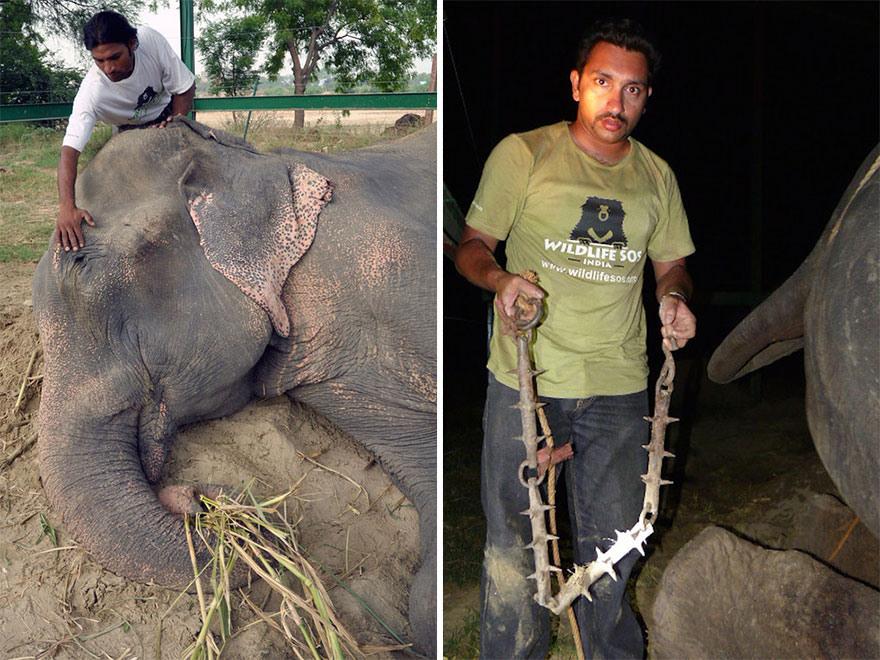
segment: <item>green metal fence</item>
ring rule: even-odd
[[[413,92],[407,93],[324,94],[320,95],[195,98],[193,104],[194,111],[273,110],[309,109],[403,109],[416,110],[437,109],[437,92]],[[72,103],[46,103],[40,104],[0,105],[0,122],[64,119],[70,117]]]

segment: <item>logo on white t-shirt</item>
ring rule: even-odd
[[[134,115],[130,119],[139,119],[147,110],[147,109],[156,104],[158,96],[158,93],[154,90],[152,86],[147,86],[137,99],[137,104],[134,111]]]

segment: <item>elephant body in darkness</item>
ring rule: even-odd
[[[880,539],[880,209],[880,145],[865,160],[842,197],[818,243],[798,270],[778,289],[738,325],[714,352],[709,364],[709,378],[724,384],[803,347],[805,351],[806,403],[808,423],[819,456],[846,503]]]
[[[432,128],[394,142],[340,154],[261,153],[240,139],[183,118],[162,129],[131,131],[115,136],[95,157],[77,181],[77,203],[91,212],[97,227],[85,227],[85,248],[67,253],[54,241],[36,270],[32,295],[46,363],[40,414],[39,457],[44,488],[69,531],[103,566],[132,580],[184,587],[193,577],[181,518],[164,509],[153,489],[178,426],[230,414],[251,399],[285,393],[316,408],[368,449],[418,511],[422,562],[411,587],[409,616],[417,646],[431,655],[436,647],[436,131]]]

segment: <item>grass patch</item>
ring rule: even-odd
[[[443,489],[444,511],[443,533],[444,555],[443,578],[446,583],[462,586],[479,582],[480,578],[486,527],[479,496],[479,450],[482,438],[478,436],[467,439],[457,434],[454,438],[447,430],[444,443],[447,447],[453,442],[466,444],[475,443],[476,450],[460,449],[444,450],[444,485]]]
[[[38,260],[45,251],[55,227],[58,212],[56,171],[64,133],[63,129],[26,122],[0,124],[0,262],[26,262]],[[112,131],[110,127],[99,124],[79,160],[80,171],[109,139]]]
[[[20,123],[0,124],[0,208],[0,261],[30,261],[38,258],[45,250],[54,227],[57,211],[57,189],[55,176],[62,135],[51,128]]]
[[[457,659],[468,660],[479,657],[479,640],[480,636],[479,627],[479,614],[477,610],[471,608],[462,621],[462,625],[454,630],[444,641],[443,657],[452,660]]]
[[[444,508],[443,531],[444,556],[443,563],[443,579],[445,583],[459,587],[479,583],[486,532],[486,526],[480,498],[480,471],[482,443],[482,411],[485,398],[485,371],[479,363],[473,374],[456,382],[455,387],[446,389],[444,404],[444,455],[443,504]]]

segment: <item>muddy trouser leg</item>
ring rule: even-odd
[[[520,412],[509,407],[518,401],[519,391],[500,384],[490,372],[483,420],[484,438],[481,463],[481,497],[487,525],[481,584],[480,649],[482,659],[544,658],[548,649],[550,630],[549,611],[536,603],[533,597],[536,591],[535,581],[525,577],[535,571],[532,552],[523,547],[531,541],[531,529],[528,517],[520,514],[528,508],[528,491],[517,479],[519,465],[526,458],[523,442],[514,438],[522,433]]]
[[[562,444],[567,438],[558,434],[568,426],[574,456],[562,464],[575,548],[575,561],[580,564],[595,560],[597,546],[606,551],[615,537],[615,530],[626,530],[638,521],[645,489],[640,477],[647,470],[647,452],[641,447],[649,442],[649,424],[642,418],[649,413],[647,391],[637,393],[618,396],[597,396],[579,400],[541,399],[559,404],[545,407],[556,444]],[[616,567],[618,581],[603,576],[592,588],[593,603],[580,596],[574,603],[586,658],[643,658],[643,639],[640,627],[626,597],[625,589],[631,570],[641,555],[632,550]]]

